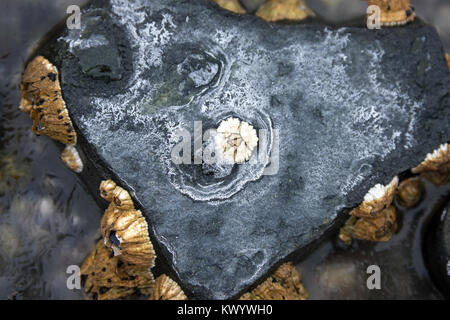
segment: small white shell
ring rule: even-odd
[[[216,152],[217,151],[220,159],[228,163],[242,163],[250,159],[253,149],[257,146],[258,140],[256,131],[251,125],[244,121],[241,121],[237,118],[231,117],[221,122],[217,130],[217,134],[215,137]]]

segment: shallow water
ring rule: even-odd
[[[65,167],[59,159],[62,148],[47,137],[36,137],[31,131],[31,119],[17,110],[19,99],[19,84],[24,62],[38,40],[62,18],[69,4],[82,4],[85,0],[63,0],[56,3],[50,0],[26,0],[22,1],[2,0],[0,6],[0,119],[0,299],[12,298],[39,299],[83,299],[82,291],[67,289],[66,282],[68,275],[65,271],[69,265],[79,265],[94,246],[99,230],[99,224],[102,212],[91,195],[87,193],[78,177]],[[302,271],[304,282],[311,299],[360,298],[441,298],[439,294],[431,283],[423,263],[420,248],[421,234],[420,230],[434,203],[449,193],[450,186],[438,187],[428,186],[426,199],[415,209],[401,212],[402,222],[398,232],[389,243],[358,243],[346,249],[332,239],[326,241],[311,254],[298,264]],[[379,264],[382,274],[382,290],[366,290],[366,267],[372,264]]]

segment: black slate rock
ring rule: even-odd
[[[82,11],[81,23],[88,25],[100,15],[104,22],[101,28],[90,28],[86,36],[74,30],[64,30],[41,50],[60,70],[63,93],[85,154],[106,178],[111,176],[130,191],[148,219],[153,239],[183,287],[191,297],[224,299],[237,297],[257,281],[261,280],[283,260],[304,249],[331,229],[338,216],[346,217],[344,211],[359,204],[368,190],[377,183],[386,184],[395,176],[420,163],[428,153],[450,138],[449,77],[441,43],[434,28],[417,22],[405,27],[376,30],[352,27],[345,28],[300,24],[270,24],[249,15],[240,16],[224,11],[209,1],[137,0],[124,5],[120,0],[96,2]],[[215,127],[230,115],[248,122],[260,131],[259,160],[227,168],[198,164],[175,164],[171,159],[171,150],[179,143],[178,130],[184,127],[193,135],[195,121],[202,121],[202,132]],[[88,65],[97,66],[100,52],[105,52],[106,77],[99,77]],[[95,44],[96,29],[107,41]],[[191,159],[198,155],[198,147],[191,150]],[[205,145],[198,137],[195,145]],[[97,194],[98,184],[90,186]]]

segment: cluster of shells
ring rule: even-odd
[[[104,180],[100,186],[100,196],[110,203],[101,221],[101,230],[102,238],[84,262],[81,269],[86,297],[96,299],[117,299],[142,294],[154,300],[185,300],[186,296],[178,284],[164,273],[155,280],[151,270],[155,263],[156,255],[149,237],[147,223],[140,210],[136,210],[129,193],[111,180]],[[61,157],[64,163],[75,172],[80,173],[83,169],[83,163],[76,148],[77,136],[62,95],[57,68],[41,55],[30,62],[24,72],[21,90],[20,110],[29,115],[33,122],[32,129],[36,135],[45,135],[66,145]],[[415,205],[420,198],[423,187],[417,176],[399,183],[397,176],[386,186],[378,184],[369,190],[361,204],[350,212],[351,217],[340,231],[339,238],[346,243],[351,243],[352,238],[374,241],[388,241],[397,230],[396,210],[392,203],[395,194],[405,206]],[[225,159],[231,162],[240,163],[248,160],[258,141],[255,129],[247,123],[235,118],[229,118],[221,123],[217,131],[216,144]],[[300,281],[300,275],[291,263],[285,263],[263,283],[250,292],[243,295],[241,299],[305,299],[309,296]],[[304,0],[269,0],[259,7],[255,15],[269,22],[285,20],[299,21],[315,15],[307,6]],[[437,184],[449,183],[450,179],[450,150],[446,143],[427,156],[423,162],[410,171]],[[368,0],[368,5],[377,5],[380,9],[380,21],[382,26],[396,26],[405,24],[414,20],[414,13],[410,5],[410,0]],[[241,14],[247,13],[238,0],[212,0],[225,9]],[[446,56],[450,68],[450,56]]]
[[[385,186],[378,184],[369,190],[361,204],[350,212],[351,216],[340,230],[339,237],[345,244],[350,244],[353,238],[362,240],[377,241],[389,241],[397,229],[396,212],[396,208],[392,203],[395,195],[397,197],[399,204],[405,207],[411,207],[417,204],[420,200],[424,189],[421,178],[425,178],[434,184],[439,185],[450,182],[450,150],[447,143],[442,145],[432,153],[428,154],[424,160],[416,167],[411,169],[411,173],[416,175],[399,183],[398,177],[394,177],[390,183]]]
[[[32,129],[36,135],[46,135],[53,139],[66,145],[61,157],[62,161],[73,171],[79,173],[83,171],[83,163],[75,146],[77,142],[77,135],[70,118],[68,109],[62,95],[59,79],[58,69],[42,56],[36,56],[27,66],[24,73],[21,88],[21,98],[19,110],[29,115],[33,122]]]
[[[81,273],[84,278],[85,293],[88,298],[99,299],[116,299],[128,297],[137,294],[148,296],[154,300],[183,300],[188,299],[177,283],[164,274],[158,277],[155,282],[151,269],[155,264],[156,255],[149,236],[147,223],[140,210],[136,210],[129,193],[124,189],[111,180],[105,180],[100,183],[100,196],[110,203],[101,220],[101,231],[102,237],[91,254],[87,257],[82,266]]]

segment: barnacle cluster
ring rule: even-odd
[[[240,300],[305,300],[308,298],[308,294],[302,283],[300,281],[300,274],[291,262],[289,262],[280,266],[268,279],[251,291],[241,296]]]
[[[59,81],[58,69],[42,56],[36,56],[27,66],[24,73],[21,88],[21,99],[19,109],[23,112],[28,114],[33,121],[32,130],[37,135],[46,135],[55,140],[67,145],[61,157],[63,161],[69,168],[78,173],[82,172],[83,164],[75,147],[77,140],[77,136],[61,93],[61,87]]]
[[[21,88],[22,94],[19,109],[28,114],[33,121],[32,129],[35,134],[40,135],[47,135],[53,139],[66,144],[76,145],[77,137],[61,93],[61,87],[59,81],[57,68],[50,63],[47,59],[42,56],[38,56],[29,63],[26,68],[24,74]]]
[[[369,6],[374,5],[378,6],[380,9],[380,25],[388,27],[404,25],[408,23],[413,21],[415,16],[414,12],[410,4],[410,0],[367,0]]]
[[[107,300],[125,298],[137,294],[142,294],[149,297],[152,294],[154,286],[154,278],[149,268],[130,264],[121,260],[112,253],[111,249],[106,247],[101,239],[96,245],[95,249],[91,253],[85,260],[81,268],[81,274],[84,279],[84,289],[86,297],[90,299]]]
[[[398,178],[394,177],[390,183],[385,186],[378,184],[371,188],[365,196],[363,202],[356,208],[349,212],[351,216],[340,230],[339,238],[345,243],[350,245],[352,238],[373,241],[388,241],[395,232],[397,228],[396,215],[396,210],[392,203],[398,184]]]
[[[418,174],[435,184],[439,185],[447,183],[450,181],[450,149],[447,142],[431,153],[427,154],[426,158],[416,167],[411,170],[413,173]]]
[[[216,3],[221,7],[227,10],[238,14],[242,14],[246,13],[246,11],[242,6],[239,1],[240,0],[211,0]]]
[[[257,16],[261,18],[266,21],[271,22],[287,20],[292,21],[300,21],[306,19],[306,18],[315,16],[314,12],[307,6],[304,0],[269,0],[260,7],[255,14]]]
[[[101,220],[101,232],[106,246],[113,249],[115,256],[120,255],[122,261],[142,266],[153,267],[156,256],[148,233],[148,225],[140,210],[136,210],[129,194],[126,190],[118,186],[111,180],[101,181],[100,188],[100,192],[101,196],[110,202],[110,203]]]
[[[87,298],[104,300],[128,298],[139,294],[149,296],[151,300],[183,300],[187,299],[183,291],[174,280],[165,275],[160,275],[155,282],[151,269],[154,265],[156,256],[149,238],[146,221],[139,210],[135,210],[133,202],[128,192],[111,180],[105,180],[100,183],[100,195],[110,203],[101,221],[101,232],[103,236],[89,256],[85,260],[81,268],[81,274],[84,280],[84,290]]]
[[[255,129],[251,125],[244,121],[242,121],[237,118],[231,117],[223,121],[222,121],[217,129],[217,133],[215,139],[216,150],[219,154],[219,158],[225,162],[230,163],[242,163],[250,159],[253,149],[257,146],[258,138]]]

